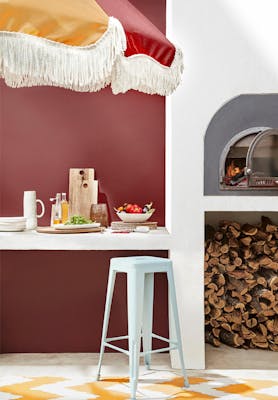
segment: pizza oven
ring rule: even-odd
[[[207,128],[204,140],[204,194],[215,196],[278,196],[278,94],[247,94],[238,96],[228,101],[216,111]]]
[[[273,189],[277,190],[278,186],[278,129],[267,127],[254,127],[238,133],[228,142],[223,151],[220,158],[220,166],[219,171],[220,183],[220,190],[241,190],[252,189],[256,190],[267,189]]]

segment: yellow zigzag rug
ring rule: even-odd
[[[139,399],[145,399],[162,400],[166,399],[185,400],[221,399],[224,400],[271,400],[278,399],[278,382],[262,380],[255,380],[235,379],[219,375],[203,375],[206,377],[189,377],[190,388],[186,390],[181,390],[183,382],[181,378],[171,372],[154,371],[144,375],[140,378],[137,395]],[[86,378],[36,377],[10,376],[8,377],[0,377],[0,400],[14,400],[18,399],[27,400],[45,400],[52,399],[75,400],[88,400],[92,399],[107,400],[129,400],[129,387],[128,378],[106,378],[99,382]]]

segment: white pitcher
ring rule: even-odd
[[[24,194],[23,205],[24,213],[24,217],[27,218],[26,225],[26,229],[29,230],[36,229],[37,227],[37,218],[42,218],[45,212],[45,208],[44,204],[40,199],[36,199],[36,191],[25,191]],[[37,203],[39,203],[40,204],[42,209],[41,214],[37,215]]]

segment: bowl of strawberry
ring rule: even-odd
[[[134,223],[141,223],[145,222],[151,217],[155,210],[156,209],[152,208],[153,204],[151,201],[150,203],[146,204],[142,207],[137,204],[127,203],[114,209],[116,212],[118,216],[123,222]]]

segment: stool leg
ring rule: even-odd
[[[107,289],[106,301],[105,308],[103,326],[101,344],[99,360],[98,366],[97,379],[98,381],[100,378],[101,368],[105,346],[105,339],[106,341],[110,313],[112,301],[116,275],[116,271],[110,268]]]
[[[140,350],[141,344],[141,337],[142,319],[143,313],[144,291],[144,273],[136,271],[128,272],[128,323],[129,349],[129,361],[130,375],[131,397],[132,400],[136,400],[136,394],[138,381],[139,369]]]
[[[153,315],[153,308],[154,286],[154,273],[146,273],[145,276],[144,300],[143,323],[142,329],[143,337],[143,350],[145,353],[152,350],[152,337]],[[150,369],[151,359],[151,354],[147,353],[144,357],[145,364],[147,369]]]
[[[171,267],[169,271],[167,272],[168,282],[170,301],[172,309],[175,328],[176,338],[178,346],[178,350],[181,366],[182,373],[184,378],[184,386],[189,388],[189,384],[185,367],[184,359],[183,354],[182,344],[180,328],[178,312],[176,295],[175,286],[172,267]]]

